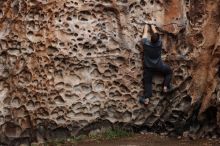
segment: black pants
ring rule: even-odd
[[[160,72],[165,76],[163,86],[168,86],[166,87],[170,88],[170,85],[172,77],[172,72],[171,68],[167,65],[161,62],[161,63],[154,68],[144,67],[144,97],[147,98],[151,97],[152,95],[152,80],[153,76],[156,72]]]

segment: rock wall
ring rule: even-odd
[[[219,70],[220,46],[220,9],[219,0],[126,0],[13,0],[0,1],[0,108],[0,140],[2,144],[15,145],[22,143],[30,143],[34,141],[43,141],[58,137],[74,135],[102,127],[120,124],[126,127],[146,128],[156,132],[166,132],[177,135],[195,135],[199,137],[210,136],[220,136],[219,123],[220,117],[219,113],[220,89]],[[163,78],[160,74],[156,75],[153,84],[153,95],[147,108],[140,106],[137,102],[138,97],[143,94],[142,76],[143,72],[143,49],[140,42],[143,30],[144,22],[157,23],[162,33],[163,45],[163,60],[172,67],[174,75],[173,82],[176,89],[172,94],[168,95],[161,94]]]

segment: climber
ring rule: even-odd
[[[144,50],[144,75],[143,73],[144,81],[144,96],[140,97],[139,99],[139,103],[142,104],[147,105],[149,102],[149,97],[153,96],[152,95],[152,78],[155,73],[156,72],[160,72],[165,76],[163,86],[163,93],[170,93],[172,90],[171,84],[172,72],[171,68],[163,62],[161,58],[162,44],[159,33],[158,33],[155,25],[145,25],[143,34],[142,39],[143,46]],[[149,27],[151,31],[151,35],[149,38]]]

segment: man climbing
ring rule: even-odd
[[[163,92],[166,93],[170,92],[171,90],[171,84],[170,86],[172,75],[172,71],[170,67],[168,65],[164,64],[161,58],[162,44],[159,33],[157,32],[156,27],[155,25],[145,25],[143,34],[142,39],[142,40],[144,51],[144,96],[140,97],[139,100],[140,103],[146,105],[149,103],[149,97],[153,96],[152,95],[152,78],[155,73],[156,72],[160,72],[165,76],[163,86]],[[151,31],[151,35],[149,38],[149,27]]]

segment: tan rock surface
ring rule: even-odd
[[[136,127],[145,125],[154,131],[166,131],[180,134],[187,130],[199,136],[206,136],[211,133],[218,134],[219,116],[220,81],[218,77],[220,52],[220,36],[219,32],[220,16],[220,9],[219,0],[127,0],[12,0],[0,1],[0,107],[0,141],[7,144],[22,143],[47,140],[56,137],[73,135],[109,125],[122,123],[124,125]],[[163,53],[163,58],[172,68],[174,72],[173,84],[178,88],[172,94],[167,96],[161,95],[162,83],[162,75],[157,75],[154,80],[153,89],[153,96],[150,100],[150,105],[146,108],[141,107],[137,102],[138,97],[143,91],[142,79],[143,69],[143,55],[140,41],[143,28],[143,22],[156,23],[162,31],[163,44],[166,49]]]

